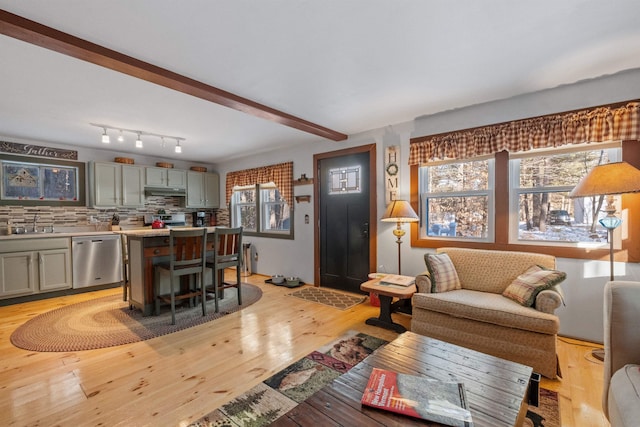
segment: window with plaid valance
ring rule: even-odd
[[[293,162],[284,163],[237,171],[228,172],[226,176],[226,200],[230,202],[233,188],[237,186],[243,186],[259,184],[266,184],[272,182],[276,185],[282,198],[291,206],[293,206],[292,202],[293,194]]]
[[[573,112],[532,118],[483,127],[412,139],[410,146],[409,165],[419,165],[438,160],[451,159],[465,159],[493,154],[501,151],[518,152],[541,148],[550,148],[573,144],[592,143],[620,140],[640,140],[640,102],[631,102],[619,107],[601,107]]]

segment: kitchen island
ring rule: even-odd
[[[154,281],[154,265],[160,262],[168,260],[170,252],[169,241],[170,229],[163,229],[127,230],[120,231],[127,236],[128,245],[129,273],[130,288],[129,299],[130,304],[141,310],[144,315],[149,315],[153,314],[155,306]],[[206,227],[208,235],[207,244],[207,251],[213,251],[214,241],[213,237],[216,227]],[[165,280],[161,278],[160,289],[169,289],[168,275]],[[208,274],[205,278],[206,283],[211,283],[212,276]],[[179,227],[180,230],[188,229],[192,227]]]

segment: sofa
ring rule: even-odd
[[[505,359],[531,366],[535,372],[552,379],[560,374],[556,351],[556,340],[559,327],[559,318],[553,312],[565,302],[559,284],[565,278],[565,274],[557,271],[555,257],[547,254],[447,247],[437,249],[434,254],[425,254],[428,270],[416,277],[417,292],[412,296],[412,312],[411,331]],[[543,286],[529,286],[528,272],[534,270],[551,277]],[[451,289],[438,288],[438,281],[445,282],[444,278],[452,274],[460,281]],[[450,261],[455,271],[442,272],[432,265],[436,259],[443,260],[445,265]],[[523,280],[527,292],[521,295],[525,299],[513,300],[513,289],[522,289]]]
[[[640,322],[640,282],[620,281],[612,281],[605,284],[604,297],[604,347],[605,351],[604,366],[603,399],[603,410],[610,422],[612,427],[625,427],[638,426],[640,422],[640,333],[638,329]]]

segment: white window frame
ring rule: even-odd
[[[610,162],[620,161],[622,156],[621,145],[620,141],[611,143],[581,144],[565,148],[557,148],[533,150],[527,152],[510,154],[509,162],[509,244],[540,246],[552,246],[590,248],[600,248],[609,246],[609,242],[571,242],[551,240],[531,240],[519,239],[519,202],[521,194],[561,192],[570,192],[576,185],[562,186],[554,186],[530,188],[519,188],[520,178],[520,159],[534,157],[540,157],[546,154],[556,155],[574,152],[600,150],[604,149],[610,150],[608,154]],[[618,211],[620,209],[618,197],[616,203]]]
[[[256,229],[247,229],[243,230],[243,234],[251,236],[291,239],[294,239],[294,229],[293,225],[294,221],[293,210],[287,201],[283,205],[289,208],[289,230],[271,230],[267,228],[265,222],[269,206],[283,204],[282,202],[276,202],[266,201],[265,193],[271,189],[277,188],[274,182],[266,184],[257,184],[233,188],[230,213],[232,226],[238,226],[241,224],[240,217],[241,207],[246,206],[255,206],[256,217],[255,221]],[[239,203],[237,200],[237,192],[248,189],[255,189],[256,193],[256,198],[254,203]]]
[[[420,205],[419,209],[420,225],[420,239],[462,241],[492,243],[495,241],[495,160],[493,156],[485,156],[468,159],[461,159],[432,162],[427,165],[421,166],[419,170],[419,193]],[[474,238],[442,235],[434,236],[428,234],[428,214],[425,210],[428,199],[433,199],[447,197],[476,197],[483,196],[487,197],[487,236],[484,238]],[[488,160],[488,176],[487,189],[483,190],[474,190],[431,193],[424,190],[429,188],[428,174],[424,168],[446,164],[463,163]]]

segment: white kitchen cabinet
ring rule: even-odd
[[[114,163],[90,162],[89,166],[90,170],[90,205],[95,208],[130,207],[140,207],[144,206],[144,167],[126,164]]]
[[[187,182],[187,172],[183,170],[169,168],[153,167],[145,167],[145,185],[153,187],[184,188],[186,188]]]
[[[71,252],[69,238],[40,238],[26,239],[22,239],[3,242],[0,257],[0,299],[1,299],[72,288]]]
[[[218,208],[220,203],[219,188],[219,177],[217,173],[206,173],[202,172],[188,171],[187,174],[187,194],[186,207],[191,208]]]

